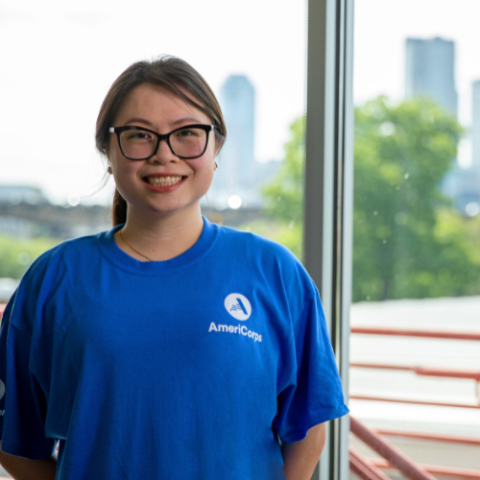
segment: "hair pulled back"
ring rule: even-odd
[[[163,56],[155,60],[136,62],[126,69],[113,83],[104,100],[100,109],[96,124],[96,148],[103,155],[107,155],[110,140],[112,137],[109,131],[122,104],[128,94],[135,88],[146,83],[160,86],[166,88],[186,102],[206,114],[211,120],[215,126],[215,132],[217,152],[221,149],[226,137],[226,128],[221,109],[213,92],[202,76],[191,66],[183,60],[172,56]],[[127,222],[127,202],[115,188],[112,212],[114,226]]]

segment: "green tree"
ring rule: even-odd
[[[356,109],[355,114],[353,295],[353,301],[401,298],[419,298],[480,293],[480,256],[477,246],[479,238],[475,221],[465,219],[452,208],[450,201],[441,194],[441,180],[452,166],[462,129],[454,118],[429,100],[419,99],[392,104],[384,97],[379,97]],[[303,189],[304,142],[304,119],[300,118],[292,124],[290,140],[286,143],[284,164],[276,180],[264,190],[268,212],[280,221],[296,223],[297,237],[291,244],[300,245]]]
[[[4,235],[0,235],[0,277],[20,279],[33,261],[42,253],[59,243],[59,241],[52,239],[40,238],[28,240],[20,239],[12,236]]]
[[[389,298],[417,298],[464,294],[469,291],[477,270],[468,254],[468,247],[459,236],[441,235],[456,222],[457,228],[463,229],[462,218],[451,209],[449,201],[441,195],[440,182],[451,167],[456,154],[461,128],[454,118],[431,101],[424,99],[408,101],[394,106],[381,96],[355,111],[355,150],[353,298],[358,301],[364,299],[381,300]]]
[[[266,211],[268,215],[277,220],[279,224],[279,228],[274,235],[266,235],[288,247],[300,260],[302,256],[302,232],[303,202],[303,187],[305,155],[304,143],[305,117],[300,117],[294,121],[290,127],[290,137],[284,147],[285,153],[282,167],[271,184],[267,185],[263,190]]]
[[[292,222],[296,223],[302,221],[303,213],[303,189],[305,149],[304,147],[305,117],[300,117],[294,121],[290,127],[290,138],[284,146],[285,154],[282,167],[274,181],[263,189],[266,211],[275,218],[288,223]]]

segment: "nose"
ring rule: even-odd
[[[161,139],[158,146],[156,153],[148,161],[155,163],[165,164],[178,161],[180,158],[174,155],[166,139]]]

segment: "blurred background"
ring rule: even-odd
[[[457,469],[480,469],[480,341],[474,340],[480,333],[480,33],[476,22],[480,15],[480,3],[475,0],[355,0],[354,57],[355,145],[353,272],[350,392],[351,413],[372,427],[389,431],[393,440],[419,462],[457,468],[448,478],[480,478]],[[246,1],[234,5],[218,0],[170,2],[143,1],[141,6],[111,0],[73,2],[20,0],[14,3],[0,0],[1,83],[0,87],[0,303],[8,300],[25,271],[39,254],[66,239],[97,233],[111,227],[110,211],[113,189],[104,162],[94,149],[95,120],[102,101],[113,80],[132,62],[165,54],[179,56],[197,68],[218,95],[226,119],[228,136],[212,188],[202,203],[204,214],[214,222],[264,235],[282,243],[302,259],[306,52],[306,5],[292,0]],[[398,435],[402,431],[437,435],[436,440]],[[435,332],[464,332],[465,338],[435,337]],[[352,437],[352,444],[365,455],[376,456]],[[437,368],[437,375],[418,375],[418,368]],[[401,333],[413,329],[425,334],[407,337]],[[384,336],[382,328],[398,332]]]

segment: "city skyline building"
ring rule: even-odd
[[[220,209],[231,208],[260,208],[262,204],[261,186],[273,176],[277,170],[280,162],[258,163],[255,157],[255,138],[256,96],[255,87],[248,77],[242,74],[233,74],[228,76],[222,85],[219,92],[219,101],[222,109],[227,130],[227,138],[217,160],[218,166],[212,188],[212,193],[207,202]]]
[[[432,99],[440,106],[457,118],[458,97],[455,82],[455,43],[451,40],[436,37],[427,39],[407,38],[405,44],[405,95],[406,99],[424,96]],[[441,187],[444,194],[452,199],[456,208],[467,215],[472,216],[478,213],[480,197],[480,80],[472,85],[472,127],[471,131],[472,153],[472,165],[466,169],[460,166],[455,159],[451,169],[442,180]]]
[[[472,123],[471,128],[472,150],[472,167],[476,169],[480,169],[480,79],[479,79],[472,82]]]
[[[472,119],[470,132],[471,146],[471,164],[469,168],[463,172],[460,191],[461,194],[460,201],[467,215],[472,216],[480,213],[480,78],[472,82],[471,89],[472,96],[471,97]]]
[[[244,74],[231,74],[223,83],[220,90],[219,99],[227,129],[227,140],[220,154],[219,161],[219,179],[224,187],[229,189],[233,193],[240,195],[241,191],[249,188],[251,176],[255,166],[254,150],[255,140],[254,136],[255,126],[255,89],[251,81]]]
[[[480,80],[474,80],[471,85],[471,125],[467,132],[467,136],[466,140],[470,143],[471,161],[468,167],[462,167],[456,163],[453,168],[446,176],[442,185],[444,193],[454,199],[455,206],[461,211],[468,216],[474,216],[480,214]]]
[[[407,38],[405,46],[405,94],[406,98],[425,96],[429,97],[457,117],[458,98],[455,83],[455,42],[437,37],[429,39]]]

